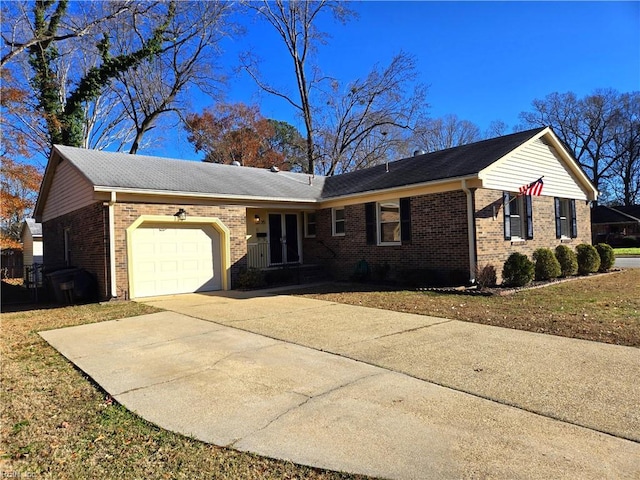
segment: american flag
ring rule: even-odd
[[[525,195],[541,196],[543,185],[543,181],[541,176],[538,180],[522,186],[519,190],[520,194]]]

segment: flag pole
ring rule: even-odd
[[[518,192],[516,196],[509,200],[508,204],[509,204],[520,197],[520,196],[524,196],[524,194],[519,192]],[[544,178],[544,175],[543,175],[533,182],[529,183],[529,185],[530,185]]]

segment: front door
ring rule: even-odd
[[[295,263],[299,262],[298,237],[298,214],[291,214],[269,213],[269,242],[270,264],[274,265],[278,264]]]

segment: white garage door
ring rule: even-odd
[[[135,230],[132,235],[133,295],[139,297],[185,293],[217,290],[222,288],[220,261],[220,234],[211,226],[193,225],[195,226],[184,225],[180,227],[156,225],[143,225]]]

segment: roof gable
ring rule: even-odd
[[[494,163],[545,129],[538,128],[448,149],[407,158],[391,162],[387,165],[381,165],[327,178],[322,196],[328,198],[432,182],[477,176],[479,172]]]
[[[42,224],[37,222],[32,218],[26,218],[22,224],[21,233],[21,237],[24,237],[25,233],[29,233],[34,238],[42,238]]]
[[[596,200],[597,192],[577,162],[549,127],[540,130],[532,137],[502,157],[486,167],[478,175],[483,181],[483,187],[508,191],[518,191],[519,187],[535,181],[543,176],[544,186],[543,195],[589,200]]]
[[[265,169],[208,163],[199,161],[189,161],[149,156],[91,150],[62,146],[54,146],[56,150],[82,173],[97,190],[118,190],[142,192],[159,192],[193,194],[201,194],[207,196],[283,199],[309,201],[316,199],[321,191],[323,176],[310,181],[309,175],[282,171],[276,172]]]

